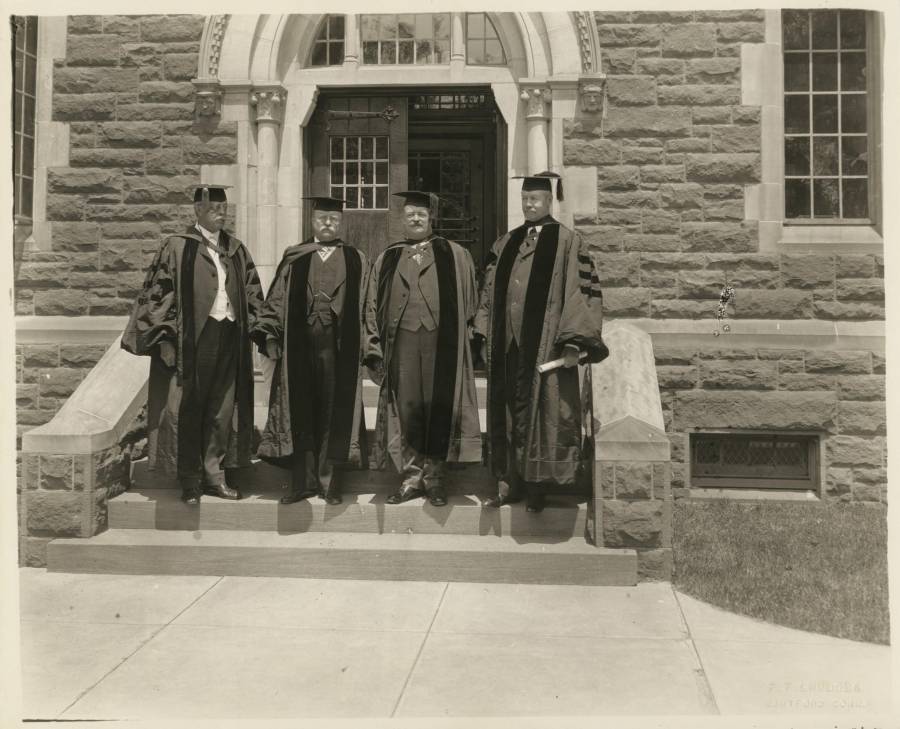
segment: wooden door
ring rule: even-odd
[[[437,138],[411,138],[409,145],[408,176],[411,188],[436,192],[442,200],[433,226],[434,232],[468,248],[479,271],[483,269],[486,250],[492,241],[486,240],[486,236],[490,236],[490,226],[485,226],[485,141],[477,137]]]
[[[408,127],[407,99],[403,97],[349,95],[321,95],[307,129],[306,138],[310,171],[307,195],[328,195],[346,200],[342,238],[366,253],[372,260],[391,243],[403,238],[401,221],[402,201],[391,194],[407,189]],[[308,231],[308,220],[303,223]]]

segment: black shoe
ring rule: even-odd
[[[444,506],[447,504],[447,498],[445,488],[441,485],[437,485],[428,489],[427,494],[430,504],[437,507]]]
[[[530,513],[539,513],[543,511],[545,507],[545,493],[539,488],[529,488],[526,503],[526,511]]]
[[[329,505],[337,505],[342,503],[342,496],[339,490],[332,489],[322,494],[320,494],[325,501]]]
[[[318,490],[292,490],[280,499],[280,503],[286,505],[295,503],[312,497],[318,495]]]
[[[399,490],[392,494],[387,498],[386,503],[391,504],[399,504],[425,495],[425,491],[420,488],[407,488],[401,487]]]
[[[203,493],[209,495],[217,496],[223,499],[230,500],[239,500],[242,498],[242,494],[238,489],[232,488],[223,483],[216,485],[208,485],[203,488]]]
[[[186,504],[192,506],[199,505],[202,492],[202,488],[199,480],[189,478],[179,479],[182,491],[181,500]]]
[[[491,508],[498,508],[504,505],[517,503],[522,500],[522,496],[517,493],[507,493],[509,494],[490,497],[482,502],[483,506]]]

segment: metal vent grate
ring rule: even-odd
[[[817,485],[817,465],[818,439],[814,436],[785,435],[781,434],[690,434],[692,485],[703,487],[785,488],[811,489]]]

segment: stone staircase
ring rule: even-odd
[[[615,478],[644,471],[654,478],[662,458],[668,459],[668,442],[655,424],[635,410],[631,387],[625,387],[615,417],[623,427],[608,427],[609,462],[596,462],[593,494],[579,494],[571,490],[550,493],[543,513],[528,514],[523,503],[491,509],[481,506],[494,487],[486,467],[476,464],[447,468],[448,505],[434,508],[424,498],[393,506],[385,502],[400,480],[392,471],[345,470],[340,473],[345,502],[332,506],[317,498],[289,505],[278,503],[288,472],[260,462],[239,474],[245,499],[235,502],[204,495],[198,508],[182,504],[176,482],[154,475],[143,461],[130,464],[129,487],[90,513],[102,528],[52,539],[46,546],[46,567],[52,571],[103,573],[221,575],[599,585],[630,585],[638,582],[641,556],[666,559],[668,535],[652,529],[664,520],[669,481],[659,482],[653,498],[639,503],[617,500]],[[377,390],[370,382],[363,391],[367,426],[373,427]],[[628,540],[649,526],[654,550]],[[104,476],[96,457],[84,456],[95,470],[94,489]],[[477,387],[483,427],[486,386],[482,378]],[[52,427],[37,444],[58,448],[61,441],[50,439]],[[116,431],[97,440],[105,447],[122,434]],[[257,425],[265,418],[264,401],[257,400]],[[658,399],[654,370],[650,393]]]

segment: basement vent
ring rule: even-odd
[[[800,490],[816,489],[818,485],[818,437],[808,435],[728,433],[730,434],[707,434],[690,434],[691,470],[691,485],[700,488],[795,489]]]

